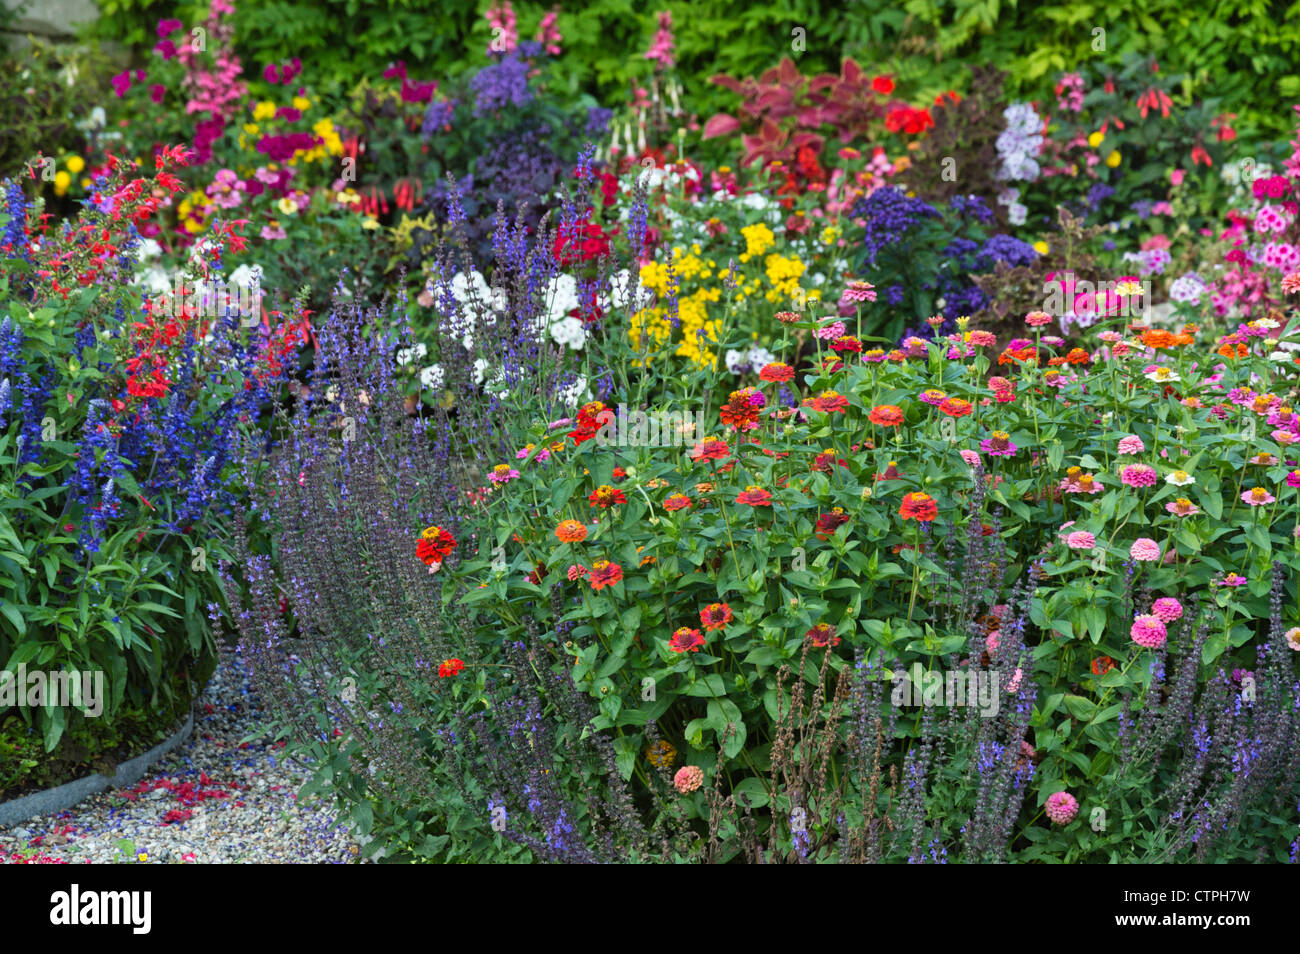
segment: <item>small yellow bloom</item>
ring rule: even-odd
[[[1121,161],[1121,157],[1118,150],[1114,150],[1106,157],[1105,164],[1112,168],[1118,167]]]
[[[1047,255],[1049,251],[1049,246],[1045,241],[1040,240],[1032,244],[1033,249],[1041,255]]]
[[[1095,149],[1100,146],[1104,138],[1104,134],[1100,130],[1089,135],[1088,140],[1089,146]]]
[[[66,164],[69,172],[73,174],[79,173],[84,169],[85,165],[84,159],[76,155],[69,157]]]
[[[61,196],[65,194],[68,189],[71,182],[71,177],[68,172],[61,170],[56,173],[54,181],[54,186],[56,194]]]
[[[304,111],[310,108],[311,104],[311,101],[305,97],[295,96],[292,101],[292,106],[300,111]]]
[[[362,222],[362,226],[364,229],[371,230],[377,229],[381,227],[377,219],[371,216],[366,216]]]
[[[274,103],[270,101],[260,101],[254,108],[253,113],[253,117],[255,121],[273,118],[276,112],[276,107]]]
[[[292,200],[287,197],[282,197],[276,204],[277,209],[283,214],[288,215],[297,215],[298,207]]]
[[[260,132],[260,126],[256,123],[245,123],[243,127],[244,132],[250,135],[258,135]]]

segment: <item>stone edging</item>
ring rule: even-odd
[[[194,718],[192,709],[185,722],[172,736],[148,751],[117,766],[115,774],[110,777],[99,773],[52,788],[30,794],[0,804],[0,826],[12,826],[37,816],[62,812],[90,796],[108,789],[130,785],[140,780],[154,763],[188,738],[193,729]]]

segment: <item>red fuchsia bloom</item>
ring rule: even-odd
[[[589,575],[589,581],[593,590],[598,591],[607,586],[611,586],[623,580],[623,571],[620,565],[609,561],[596,561],[591,567]]]
[[[837,507],[828,513],[820,514],[815,524],[815,534],[819,539],[828,540],[839,528],[850,520],[849,515],[843,512],[842,508]]]
[[[973,405],[968,401],[964,399],[955,397],[947,397],[938,404],[938,408],[940,412],[950,417],[956,418],[969,415],[973,412]]]
[[[624,492],[609,485],[601,485],[588,496],[590,504],[605,509],[613,505],[626,503],[627,499]]]
[[[771,506],[771,494],[766,490],[756,486],[750,485],[736,497],[736,503],[747,505],[752,507],[767,506]]]
[[[663,505],[666,510],[672,512],[691,507],[692,503],[691,497],[679,493],[671,495],[665,499]]]
[[[1267,489],[1260,487],[1255,487],[1250,490],[1246,491],[1241,494],[1241,500],[1251,506],[1261,506],[1273,503],[1276,498],[1267,491]]]
[[[825,648],[837,646],[842,641],[836,634],[836,628],[827,623],[821,622],[809,629],[805,635],[809,642],[816,648]]]
[[[1045,804],[1045,813],[1052,822],[1059,825],[1067,825],[1078,815],[1079,805],[1077,799],[1067,792],[1062,791],[1055,793],[1048,797]]]
[[[1159,543],[1149,538],[1138,538],[1130,547],[1130,558],[1140,562],[1153,562],[1160,559],[1161,553]]]
[[[731,622],[734,618],[733,612],[727,603],[712,603],[699,612],[703,631],[710,632],[721,629]]]
[[[927,494],[919,492],[913,492],[904,496],[898,512],[903,519],[914,519],[921,523],[927,523],[933,521],[937,516],[937,502]]]
[[[1160,618],[1154,615],[1139,615],[1135,619],[1130,631],[1130,635],[1133,641],[1144,648],[1155,649],[1164,645],[1167,640],[1167,632],[1165,624]]]
[[[706,639],[700,630],[687,627],[681,627],[675,631],[669,642],[669,648],[674,652],[680,653],[689,652],[698,652],[706,643]]]
[[[423,530],[417,543],[417,556],[423,562],[432,568],[436,568],[451,552],[457,546],[457,542],[448,531],[436,526],[431,526]]]
[[[1032,311],[1025,316],[1025,323],[1033,327],[1041,327],[1047,325],[1052,321],[1052,317],[1048,313],[1040,311]]]
[[[1135,435],[1129,435],[1120,440],[1117,447],[1117,452],[1122,455],[1137,456],[1145,451],[1145,446],[1141,438]]]
[[[864,281],[851,281],[843,292],[841,300],[852,303],[871,302],[876,301],[877,294],[872,283]]]
[[[729,446],[726,442],[713,438],[708,438],[696,444],[689,456],[695,460],[723,460],[729,455]]]
[[[684,766],[678,770],[674,777],[674,786],[678,792],[684,794],[698,790],[703,783],[704,777],[702,770],[696,766]]]
[[[893,405],[881,405],[875,407],[869,412],[868,419],[873,423],[883,427],[897,427],[903,424],[905,417],[904,413],[900,407]]]
[[[1170,513],[1180,517],[1184,517],[1200,513],[1199,507],[1194,504],[1187,498],[1178,498],[1178,499],[1165,505],[1165,509]]]
[[[465,663],[458,658],[451,658],[443,661],[440,665],[438,671],[439,678],[446,678],[454,676],[465,668]]]
[[[567,577],[569,581],[574,582],[580,579],[586,578],[590,572],[588,568],[579,564],[574,564],[569,567],[567,571]]]
[[[1123,484],[1137,488],[1153,486],[1157,483],[1158,475],[1155,469],[1145,464],[1134,464],[1124,467],[1121,473],[1121,479]]]
[[[993,431],[990,437],[981,442],[981,449],[991,456],[1014,456],[1018,448],[1011,442],[1007,433],[1002,431]]]
[[[1152,614],[1165,623],[1174,622],[1182,617],[1184,611],[1182,605],[1177,599],[1166,597],[1155,599],[1152,608]]]
[[[848,405],[847,399],[833,390],[825,390],[818,397],[805,399],[803,404],[823,413],[844,413]]]
[[[795,376],[794,368],[787,364],[779,362],[775,362],[764,366],[760,371],[759,376],[761,380],[772,382],[785,382],[790,380]]]
[[[492,482],[498,484],[503,484],[520,477],[520,471],[510,468],[508,464],[500,464],[493,468],[492,472],[488,474],[488,479]]]

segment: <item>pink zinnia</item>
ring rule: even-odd
[[[1241,500],[1251,506],[1262,506],[1275,502],[1276,498],[1268,492],[1265,488],[1256,487],[1241,494]]]
[[[1065,542],[1069,548],[1077,550],[1090,550],[1096,548],[1096,542],[1094,534],[1086,531],[1076,531],[1067,535]]]
[[[1130,632],[1133,641],[1144,648],[1154,649],[1164,645],[1167,639],[1167,632],[1164,622],[1154,615],[1139,615],[1135,619]]]
[[[1244,585],[1248,582],[1245,577],[1235,573],[1231,573],[1226,575],[1222,581],[1219,581],[1214,585],[1237,587]]]
[[[959,452],[963,460],[973,469],[981,466],[981,460],[978,453],[968,449],[964,449]]]
[[[704,778],[702,770],[697,766],[683,766],[675,775],[673,783],[676,789],[682,794],[698,790],[702,785]]]
[[[1032,327],[1039,327],[1044,326],[1050,323],[1053,318],[1045,312],[1039,311],[1033,311],[1026,315],[1025,322]]]
[[[843,293],[842,300],[855,303],[862,302],[874,302],[878,296],[871,282],[861,281],[851,281]]]
[[[1120,440],[1118,446],[1118,454],[1134,456],[1145,452],[1145,446],[1142,440],[1137,435],[1130,435]]]
[[[1130,549],[1130,555],[1132,559],[1142,562],[1153,562],[1160,558],[1161,552],[1159,544],[1150,538],[1138,538],[1132,545]]]
[[[1136,487],[1148,487],[1156,484],[1158,477],[1156,469],[1144,464],[1127,465],[1121,473],[1121,480],[1126,485]]]
[[[828,325],[822,326],[816,330],[817,337],[826,340],[835,340],[844,336],[846,332],[846,327],[842,321],[835,321]]]
[[[1183,614],[1183,607],[1177,599],[1165,597],[1155,600],[1152,609],[1152,614],[1164,622],[1172,622],[1181,618]]]
[[[1048,797],[1045,804],[1045,813],[1051,821],[1059,825],[1065,825],[1071,822],[1078,814],[1079,806],[1076,798],[1067,792],[1062,791],[1055,793]]]

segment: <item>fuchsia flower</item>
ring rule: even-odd
[[[1130,635],[1133,641],[1144,648],[1154,649],[1164,645],[1167,640],[1167,632],[1164,622],[1158,617],[1154,615],[1139,615],[1135,619],[1130,631]]]
[[[1121,480],[1125,485],[1139,488],[1152,486],[1156,484],[1158,477],[1156,469],[1144,464],[1133,464],[1125,467],[1121,473]]]
[[[1069,823],[1078,815],[1079,805],[1076,798],[1067,792],[1062,791],[1055,793],[1048,797],[1045,804],[1045,813],[1052,822],[1059,825],[1065,825]]]

